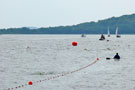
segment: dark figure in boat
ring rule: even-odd
[[[98,40],[105,40],[105,36],[102,34],[100,39]]]
[[[83,33],[81,36],[82,37],[86,37]]]
[[[116,55],[115,54],[114,59],[119,60],[120,58],[120,57],[117,52]]]

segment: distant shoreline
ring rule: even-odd
[[[0,34],[1,35],[83,35],[81,34]],[[102,35],[100,34],[84,34],[87,35]],[[122,35],[135,35],[135,34],[119,34]],[[116,34],[110,34],[114,36]],[[108,34],[103,34],[106,35]]]
[[[100,20],[97,22],[89,22],[81,23],[76,25],[66,26],[49,27],[33,28],[28,27],[14,28],[0,29],[0,34],[41,34],[39,35],[43,34],[46,35],[44,34],[49,34],[53,35],[53,34],[57,35],[58,34],[63,34],[61,35],[66,34],[66,35],[68,34],[72,34],[76,35],[81,34],[107,34],[108,32],[108,28],[110,33],[110,34],[114,34],[116,33],[116,29],[118,29],[118,33],[121,34],[126,34],[130,35],[135,34],[135,14],[130,14],[132,15],[125,15],[118,17],[112,17],[107,19],[101,20]]]

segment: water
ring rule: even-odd
[[[99,57],[100,61],[94,65],[79,72],[56,79],[40,83],[40,84],[35,83],[33,86],[26,86],[17,89],[22,90],[45,90],[43,89],[50,90],[115,90],[126,90],[128,89],[133,90],[135,87],[134,85],[135,81],[134,73],[135,74],[134,58],[135,48],[135,35],[124,35],[120,38],[116,38],[115,36],[108,37],[109,42],[105,41],[99,41],[100,35],[88,35],[82,39],[81,35],[1,35],[0,38],[0,76],[0,90],[2,90],[26,84],[30,81],[37,82],[35,81],[41,80],[61,74],[70,72],[77,69],[85,66],[96,60],[97,57]],[[108,57],[112,57],[118,52],[122,59],[118,62],[111,60],[108,61],[104,58]],[[75,47],[71,45],[73,41],[78,41],[78,46]]]

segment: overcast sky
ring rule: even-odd
[[[69,25],[73,25],[85,22],[96,21],[112,17],[112,16],[116,16],[116,17],[127,14],[131,14],[135,12],[135,0],[0,0],[0,28],[19,27],[25,27],[23,26],[29,27],[27,26],[41,27],[58,26],[63,25],[61,26]]]

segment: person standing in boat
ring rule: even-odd
[[[120,60],[120,57],[117,52],[113,59],[118,60]]]
[[[106,37],[102,34],[101,33],[101,38],[100,39],[104,40],[105,38]]]

